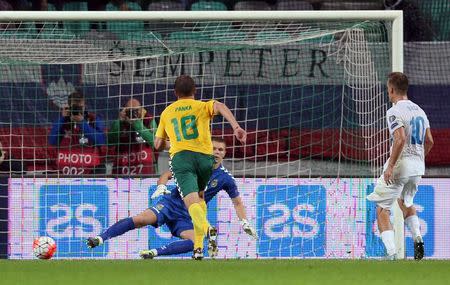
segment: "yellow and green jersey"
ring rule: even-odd
[[[211,139],[210,124],[211,119],[214,115],[214,111],[213,106],[215,101],[213,100],[207,102],[191,99],[181,99],[171,104],[162,112],[159,125],[156,133],[156,137],[170,140],[170,148],[169,152],[171,157],[183,150],[187,150],[211,155],[213,152],[213,148]]]

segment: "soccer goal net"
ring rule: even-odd
[[[6,198],[8,241],[6,255],[10,258],[32,258],[31,246],[34,236],[49,236],[55,239],[58,249],[55,256],[61,258],[136,258],[140,249],[155,248],[172,240],[167,229],[141,228],[114,239],[91,251],[83,243],[87,237],[96,235],[122,218],[136,214],[153,205],[150,196],[156,188],[156,177],[167,168],[167,154],[153,151],[153,137],[161,112],[174,101],[173,84],[177,76],[188,73],[197,84],[196,99],[221,101],[229,107],[248,134],[247,143],[243,145],[233,139],[232,128],[220,117],[215,118],[211,127],[213,136],[223,137],[227,145],[227,154],[223,165],[234,175],[250,221],[257,229],[260,238],[254,241],[242,231],[231,201],[223,190],[209,205],[209,220],[219,228],[219,257],[291,257],[355,258],[384,255],[375,226],[374,206],[364,200],[388,155],[388,138],[385,117],[389,104],[384,88],[387,74],[402,67],[401,11],[309,12],[103,12],[7,13],[0,15],[0,90],[2,97],[0,112],[0,137],[10,178]]]

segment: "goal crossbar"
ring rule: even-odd
[[[334,10],[332,11],[253,11],[250,13],[247,11],[215,11],[212,13],[209,11],[129,11],[125,12],[121,11],[1,11],[0,18],[1,21],[12,21],[16,20],[29,21],[37,20],[54,21],[64,20],[71,21],[106,21],[115,21],[138,20],[155,22],[168,21],[195,20],[214,20],[218,21],[223,20],[243,20],[247,21],[272,19],[283,20],[320,20],[325,21],[330,20],[387,20],[394,21],[402,18],[403,12],[394,10],[388,11],[381,10],[361,11]]]
[[[129,11],[125,12],[121,11],[8,11],[0,13],[0,21],[94,21],[130,21],[137,20],[153,22],[178,21],[194,21],[192,20],[205,21],[211,20],[218,21],[249,21],[273,19],[282,20],[319,20],[323,21],[344,20],[385,20],[392,21],[392,38],[391,42],[392,58],[392,71],[403,71],[403,11],[394,10],[386,11],[382,10],[360,11],[350,11],[336,10],[334,11],[253,11],[250,13],[247,11],[216,11],[212,13],[209,11]]]

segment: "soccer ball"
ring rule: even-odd
[[[56,250],[56,244],[54,240],[50,237],[43,236],[41,237],[35,238],[33,242],[33,252],[36,257],[40,259],[50,259],[54,254]]]

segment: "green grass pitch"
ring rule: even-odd
[[[346,260],[205,260],[201,261],[185,260],[134,260],[130,261],[120,260],[50,260],[14,261],[8,260],[0,261],[0,284],[19,284],[23,285],[44,284],[78,285],[97,284],[131,284],[135,285],[146,284],[156,284],[160,285],[169,284],[185,285],[190,284],[206,284],[210,285],[219,284],[241,285],[258,284],[331,284],[335,285],[354,284],[364,285],[375,284],[379,285],[406,284],[450,284],[450,261],[402,261]]]

